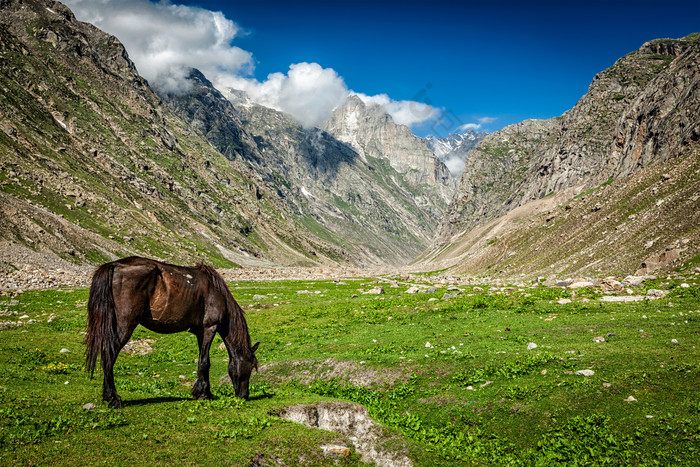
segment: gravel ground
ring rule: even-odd
[[[72,288],[89,287],[94,265],[75,265],[51,253],[42,253],[8,242],[0,242],[0,293],[20,293],[24,290],[55,288]],[[260,268],[218,269],[227,282],[247,281],[302,280],[338,279],[356,277],[368,277],[398,272],[391,269],[332,268],[328,267],[302,268],[298,267],[280,267],[278,268]]]

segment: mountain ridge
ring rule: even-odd
[[[440,166],[418,137],[411,135],[401,147],[408,154],[417,153],[419,162],[426,161],[427,170],[414,170],[410,164],[396,164],[382,147],[366,153],[320,128],[306,128],[284,113],[252,102],[244,92],[235,90],[218,91],[199,71],[193,70],[190,75],[190,92],[173,94],[160,93],[164,101],[184,119],[203,131],[213,145],[230,158],[242,164],[251,172],[257,174],[302,226],[316,233],[330,243],[342,247],[348,257],[364,265],[403,264],[422,251],[432,241],[437,225],[429,220],[442,216],[447,205],[448,187],[438,184],[427,176],[420,178],[416,174],[430,173],[430,163],[439,170]],[[406,134],[407,128],[399,128],[383,110],[376,108],[376,118],[382,119],[386,133]]]
[[[554,119],[524,121],[488,135],[470,154],[463,176],[440,228],[439,240],[416,261],[426,267],[449,267],[456,271],[512,273],[518,270],[545,274],[549,267],[562,266],[560,272],[574,274],[578,271],[605,273],[605,269],[591,268],[591,264],[605,264],[610,272],[647,271],[649,263],[666,270],[697,261],[698,213],[697,182],[678,169],[682,166],[697,176],[698,145],[700,129],[700,35],[694,34],[680,40],[654,40],[622,58],[594,78],[587,92],[571,110]],[[536,207],[550,196],[559,200],[542,214]],[[678,252],[672,262],[655,261],[667,251]],[[663,187],[676,186],[676,191],[661,190],[659,179],[672,180]],[[507,235],[488,235],[497,226],[508,231]],[[609,205],[603,195],[618,201],[618,205]],[[673,206],[673,211],[665,212],[660,206]],[[613,247],[614,243],[628,245],[620,250]],[[652,202],[662,191],[666,197]],[[517,212],[526,213],[516,218],[509,214]],[[606,237],[594,240],[602,232]],[[662,166],[667,173],[658,173]]]
[[[300,230],[255,177],[222,156],[197,131],[167,109],[139,75],[120,42],[91,25],[77,21],[68,8],[58,2],[32,0],[20,1],[4,0],[0,20],[2,111],[0,138],[0,190],[1,194],[0,239],[22,248],[38,251],[71,263],[94,263],[136,253],[179,262],[207,261],[217,265],[261,264],[344,264],[348,262],[341,249]]]

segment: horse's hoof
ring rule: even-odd
[[[109,401],[108,407],[111,408],[116,409],[120,409],[123,407],[121,398],[118,396],[116,396]]]

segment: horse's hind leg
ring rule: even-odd
[[[121,398],[117,393],[114,378],[113,368],[117,357],[119,353],[129,340],[136,326],[134,323],[130,323],[118,330],[118,341],[114,353],[110,351],[105,352],[102,364],[104,373],[103,388],[103,400],[107,402],[110,408],[122,408],[122,402]]]
[[[209,376],[210,362],[209,355],[210,347],[216,332],[216,326],[210,326],[210,327],[200,330],[195,333],[197,337],[200,351],[199,353],[197,379],[191,391],[192,396],[196,399],[212,399],[213,395],[211,392]]]

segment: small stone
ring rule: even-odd
[[[589,369],[585,369],[583,370],[579,370],[575,372],[576,375],[583,376],[592,376],[594,375],[594,371]]]
[[[644,338],[650,338],[653,337],[649,334],[642,334],[641,337]]]
[[[606,336],[607,338],[616,337],[616,334],[612,332],[610,332],[606,334]]]
[[[253,300],[265,300],[269,298],[268,296],[264,295],[259,295],[257,294],[253,296]]]
[[[608,382],[604,382],[602,383],[603,387],[604,387],[608,388],[612,386],[612,384]]]
[[[662,290],[656,289],[649,289],[647,292],[646,296],[650,298],[664,298],[667,294],[667,292]]]
[[[453,296],[449,293],[445,293],[442,298],[444,300],[451,299],[452,297]]]
[[[537,346],[537,345],[538,344],[530,342],[532,343],[528,343],[527,348],[527,350],[532,350],[538,347]]]
[[[93,410],[96,408],[95,404],[91,403],[88,403],[84,405],[81,407],[85,410]]]
[[[358,295],[357,294],[353,294],[351,297],[351,298],[355,299],[353,298],[358,298]]]
[[[671,343],[676,344],[678,343],[677,339],[671,339]]]
[[[679,286],[682,288],[688,288],[690,287],[689,284],[685,283],[683,283]]]
[[[468,386],[467,385],[466,390],[474,390],[473,386]]]
[[[324,457],[329,458],[333,458],[348,457],[350,454],[350,449],[344,446],[332,445],[326,445],[321,447]]]
[[[385,292],[384,288],[380,286],[377,286],[366,292],[363,293],[366,294],[373,294],[377,295],[381,294],[385,294]]]
[[[601,336],[598,336],[593,338],[593,342],[600,343],[605,342],[605,338]]]
[[[629,398],[624,399],[624,401],[629,402],[635,402],[638,400],[632,396],[627,397]]]
[[[545,369],[543,370],[542,370],[540,374],[542,375],[546,375],[547,374],[547,370]]]
[[[70,353],[70,350],[66,348],[62,348],[60,351],[60,353]]]
[[[652,415],[646,415],[646,418],[649,419],[654,418],[654,416]]]
[[[417,293],[419,290],[420,289],[416,286],[412,286],[403,293],[413,294]]]

